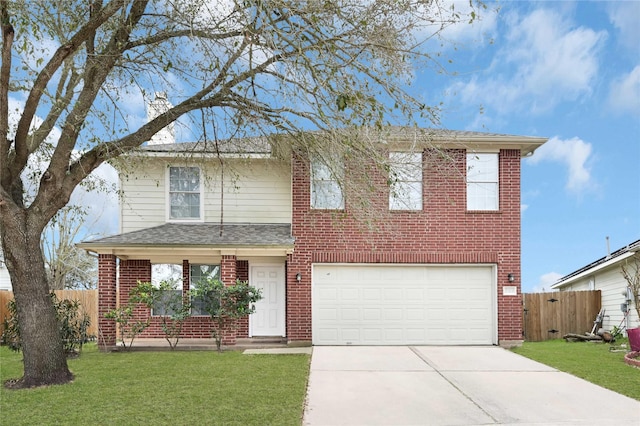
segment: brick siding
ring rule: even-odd
[[[371,215],[374,224],[370,228],[336,211],[316,210],[310,208],[310,188],[308,162],[295,157],[292,165],[293,183],[293,233],[296,238],[294,253],[289,261],[288,282],[293,282],[296,272],[302,272],[301,285],[288,286],[287,303],[287,333],[289,340],[311,340],[311,263],[392,263],[435,264],[480,263],[497,265],[498,340],[522,340],[520,271],[520,150],[502,150],[499,157],[499,210],[495,212],[471,212],[466,210],[466,150],[453,150],[448,152],[450,159],[444,166],[440,157],[424,152],[423,189],[423,211],[389,211],[386,176],[373,172],[368,176],[374,184],[371,209],[376,209],[377,214]],[[517,296],[503,296],[501,288],[506,285],[517,285]],[[354,198],[346,193],[346,212],[350,209],[349,200]],[[508,283],[508,273],[515,274],[516,282]]]

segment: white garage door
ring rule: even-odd
[[[451,345],[496,344],[494,272],[492,266],[361,265],[314,264],[313,268],[312,317],[313,345],[399,345],[408,344]]]

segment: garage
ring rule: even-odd
[[[312,286],[312,329],[314,345],[487,345],[497,344],[495,274],[493,265],[428,265],[314,264]]]

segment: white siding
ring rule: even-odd
[[[127,176],[120,176],[120,186],[123,195],[120,202],[121,208],[121,232],[128,232],[140,229],[164,224],[166,219],[166,193],[165,182],[166,164],[160,162],[146,161],[144,168],[131,173]]]
[[[601,290],[602,302],[602,307],[606,310],[605,315],[607,315],[603,326],[606,330],[610,330],[615,326],[619,326],[623,317],[623,313],[619,307],[625,300],[624,292],[626,295],[626,282],[621,274],[620,265],[598,272],[595,276],[595,285],[597,290]],[[633,328],[639,326],[637,312],[632,304],[629,316],[628,328]]]
[[[291,185],[290,169],[288,164],[264,160],[227,160],[225,168],[225,188],[223,200],[224,212],[224,221],[228,223],[250,222],[257,223],[291,223]],[[163,224],[167,222],[166,187],[166,173],[169,165],[177,166],[184,165],[184,162],[169,162],[165,160],[146,160],[144,169],[131,174],[127,177],[121,177],[121,187],[124,195],[121,204],[121,233]],[[207,163],[188,163],[200,167],[204,184],[204,222],[219,222],[221,213],[221,197],[220,192],[221,184],[219,163],[214,159]]]
[[[605,309],[605,317],[603,323],[603,328],[610,331],[614,326],[619,327],[623,318],[623,313],[619,306],[626,301],[623,294],[626,290],[626,282],[621,274],[620,263],[617,263],[609,267],[598,271],[594,274],[584,276],[568,285],[562,287],[562,291],[579,291],[595,289],[601,291],[601,307]],[[640,325],[637,313],[632,303],[628,324],[631,329]],[[593,280],[595,288],[590,287],[590,280]]]
[[[232,169],[225,168],[225,190],[222,199],[220,192],[220,174],[218,168],[208,169],[209,181],[205,181],[205,221],[210,222],[220,221],[221,205],[223,205],[224,221],[229,222],[278,223],[291,223],[291,178],[288,164],[277,167],[265,161],[255,161],[249,164],[244,163]]]
[[[13,289],[12,288],[8,271],[4,265],[5,264],[0,264],[0,290],[7,290],[11,291]]]
[[[592,290],[589,286],[589,279],[587,278],[583,278],[566,286],[562,288],[562,291],[583,291]]]

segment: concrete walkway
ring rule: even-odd
[[[640,402],[582,380],[498,347],[321,347],[314,347],[303,424],[312,426],[327,425],[491,425],[495,424],[540,425],[640,425]]]

